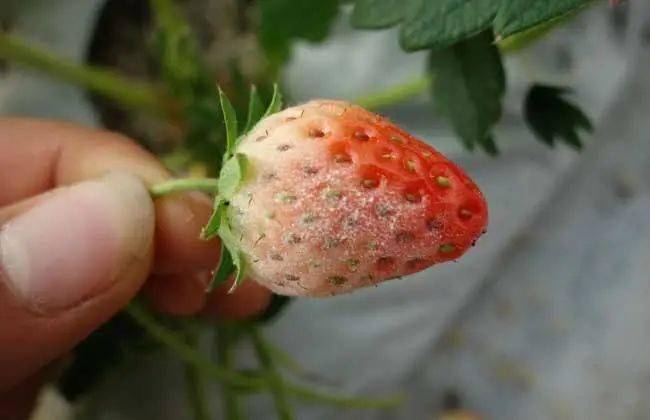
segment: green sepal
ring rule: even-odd
[[[274,114],[278,112],[282,109],[283,105],[283,99],[277,83],[273,85],[274,87],[273,95],[271,101],[262,118],[264,118],[270,115]]]
[[[225,209],[221,213],[222,218],[219,229],[219,235],[223,245],[229,254],[232,264],[235,268],[236,273],[234,282],[228,293],[232,293],[243,280],[245,272],[245,259],[239,247],[238,243],[239,241],[232,232],[227,217],[227,212]]]
[[[214,238],[218,233],[222,218],[221,214],[225,206],[225,202],[223,198],[217,195],[214,200],[213,208],[213,212],[207,224],[203,228],[201,232],[201,239],[208,240]]]
[[[231,199],[237,191],[245,177],[248,164],[248,161],[245,155],[240,153],[237,153],[226,161],[221,170],[218,182],[219,195],[225,200]]]
[[[235,264],[236,272],[234,281],[228,292],[229,294],[234,292],[238,286],[242,284],[244,280],[244,278],[246,271],[246,261],[241,252],[238,252],[236,255],[234,266]]]
[[[211,282],[208,287],[208,293],[213,291],[217,287],[224,283],[235,270],[235,266],[231,255],[227,248],[221,243],[221,254],[220,263],[217,269],[214,270]]]
[[[248,108],[248,112],[245,127],[242,133],[242,136],[248,133],[263,117],[265,113],[264,105],[255,85],[251,86]]]
[[[238,124],[235,109],[225,93],[219,87],[219,92],[220,102],[223,114],[226,131],[226,149],[225,158],[227,158],[233,154],[235,149],[238,136]]]

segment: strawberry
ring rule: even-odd
[[[229,201],[227,216],[240,250],[246,260],[248,276],[277,293],[287,295],[327,296],[343,293],[422,270],[432,265],[459,258],[484,231],[487,221],[487,205],[479,189],[462,170],[431,147],[402,130],[386,119],[349,103],[329,100],[315,100],[269,116],[258,123],[239,143],[236,152],[246,156],[248,163],[245,179]]]

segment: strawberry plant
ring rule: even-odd
[[[202,235],[205,239],[220,236],[222,245],[221,263],[215,268],[211,289],[234,276],[233,289],[245,281],[257,281],[278,294],[265,315],[247,323],[223,323],[216,326],[216,358],[200,353],[197,343],[208,327],[199,320],[173,319],[152,313],[140,299],[78,346],[75,359],[59,381],[62,392],[71,399],[85,396],[104,373],[132,355],[164,346],[186,364],[189,398],[196,419],[210,418],[203,386],[207,379],[221,383],[225,418],[244,418],[240,401],[250,393],[267,392],[273,397],[279,419],[293,419],[292,400],[365,408],[382,408],[399,404],[399,398],[358,398],[332,394],[287,380],[281,371],[296,365],[263,337],[261,326],[289,301],[286,296],[331,296],[423,270],[435,264],[460,258],[484,231],[487,223],[487,205],[479,189],[463,171],[437,151],[384,118],[361,107],[373,109],[408,99],[428,89],[438,109],[466,148],[498,154],[498,142],[493,131],[502,114],[502,100],[507,87],[502,55],[519,51],[591,5],[605,5],[603,0],[355,0],[267,0],[235,2],[248,26],[253,27],[264,71],[251,75],[234,59],[226,75],[215,73],[203,56],[199,42],[183,13],[172,0],[150,0],[153,34],[150,47],[159,78],[153,83],[135,79],[113,69],[79,65],[35,47],[8,33],[0,33],[0,60],[41,70],[83,87],[134,113],[144,113],[175,127],[183,140],[161,157],[180,177],[151,188],[152,197],[190,190],[202,191],[214,197],[214,212]],[[367,31],[399,26],[399,41],[405,52],[428,50],[429,56],[426,74],[405,83],[354,101],[318,100],[283,109],[281,89],[275,85],[297,39],[317,43],[327,38],[333,21],[348,10],[353,27]],[[566,99],[567,87],[532,84],[524,105],[524,118],[539,140],[552,147],[559,138],[574,148],[583,147],[579,131],[591,131],[592,125],[579,107]],[[240,370],[234,350],[244,340],[254,348],[260,366],[254,371]],[[112,348],[110,359],[98,354]]]

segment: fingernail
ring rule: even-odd
[[[143,184],[132,176],[115,174],[96,180],[84,182],[52,192],[50,196],[37,206],[7,223],[0,231],[0,277],[19,302],[38,312],[46,312],[68,308],[86,300],[111,287],[129,258],[138,257],[132,254],[142,247],[143,242],[151,242],[153,234],[153,205]]]

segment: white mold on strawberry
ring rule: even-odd
[[[246,275],[277,293],[287,295],[320,296],[336,295],[422,270],[434,264],[459,258],[484,231],[487,221],[487,205],[480,191],[463,171],[431,147],[416,139],[384,118],[343,101],[316,100],[269,116],[260,121],[238,144],[235,154],[246,157],[245,174],[236,191],[230,196],[224,211],[241,257],[246,261]]]

